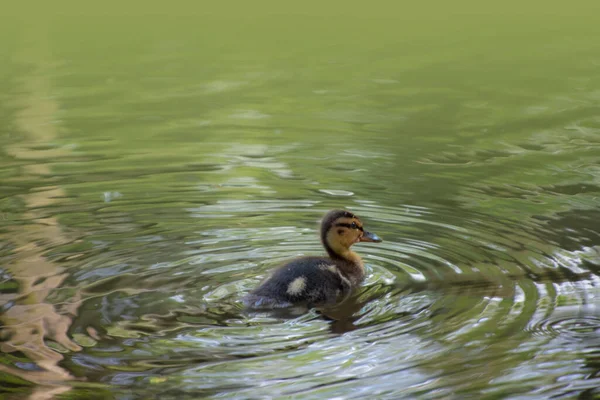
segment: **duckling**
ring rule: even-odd
[[[365,231],[359,218],[351,212],[343,210],[334,210],[327,213],[324,217],[321,224],[321,241],[329,257],[310,256],[295,259],[280,267],[267,279],[242,300],[246,307],[258,309],[287,307],[299,304],[309,306],[332,304],[347,295],[365,279],[364,265],[360,256],[349,248],[354,244],[360,242],[381,242],[382,240],[375,234]]]

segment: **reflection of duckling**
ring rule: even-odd
[[[364,279],[364,266],[360,257],[349,248],[357,242],[381,242],[380,238],[374,234],[363,230],[362,223],[354,214],[344,210],[334,210],[326,214],[321,225],[321,240],[330,257],[318,257],[314,256],[295,259],[279,268],[265,281],[243,299],[245,305],[252,308],[275,308],[286,307],[296,304],[317,305],[334,303],[338,297],[346,295]]]

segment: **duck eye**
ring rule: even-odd
[[[358,227],[356,223],[354,222],[352,222],[351,227],[353,229],[357,229]]]

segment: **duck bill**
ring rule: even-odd
[[[360,239],[359,241],[362,242],[382,242],[382,240],[380,237],[373,233],[365,231],[363,235]]]

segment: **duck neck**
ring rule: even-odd
[[[344,247],[340,246],[331,246],[326,240],[323,243],[326,250],[331,259],[338,261],[342,261],[358,269],[363,270],[363,263],[361,258],[358,254],[354,252],[349,248]]]
[[[339,252],[332,251],[328,251],[330,257],[335,264],[339,272],[350,282],[351,286],[357,286],[364,280],[365,274],[363,261],[359,255],[347,248],[346,251],[340,254]]]

